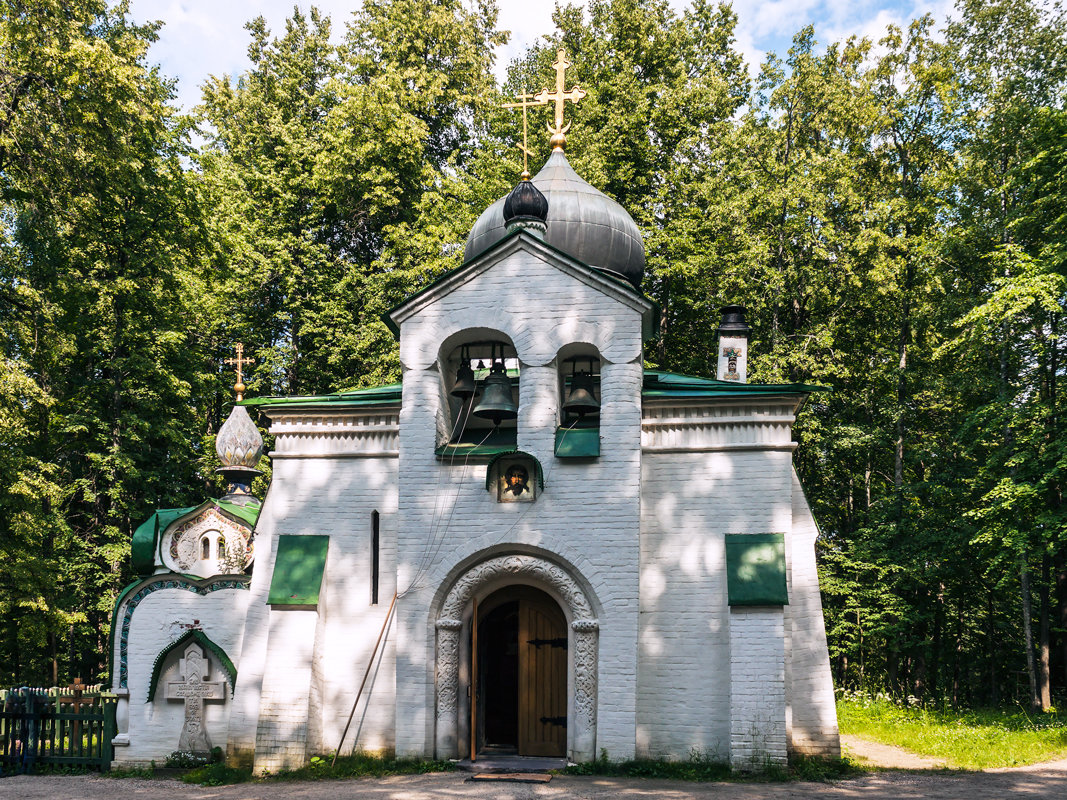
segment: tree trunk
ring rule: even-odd
[[[1067,686],[1067,560],[1062,552],[1058,552],[1055,557],[1057,594],[1058,600],[1058,611],[1062,660],[1064,685]]]
[[[990,704],[995,707],[999,704],[999,689],[997,681],[997,674],[995,624],[995,614],[994,593],[991,587],[987,592],[987,634],[986,653],[989,660]]]
[[[1032,606],[1029,573],[1029,568],[1027,562],[1028,552],[1024,551],[1020,558],[1020,587],[1022,606],[1023,628],[1031,706],[1036,710],[1040,708],[1040,703],[1038,695],[1037,668],[1034,653],[1034,646],[1032,626]]]
[[[1046,553],[1042,558],[1042,581],[1039,590],[1039,657],[1037,667],[1037,697],[1042,711],[1047,712],[1051,707],[1050,684],[1050,666],[1049,662],[1050,654],[1049,640],[1050,630],[1050,608],[1049,587],[1051,579],[1051,566],[1049,557]]]
[[[927,691],[933,698],[940,699],[943,693],[941,683],[941,668],[944,633],[945,607],[944,600],[944,585],[942,581],[939,585],[938,593],[935,599],[934,629],[931,646],[931,653]]]

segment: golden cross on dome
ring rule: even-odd
[[[543,103],[554,102],[555,107],[554,128],[549,124],[548,129],[552,135],[550,141],[553,150],[563,150],[566,140],[565,135],[571,124],[563,125],[564,102],[568,100],[577,103],[586,96],[586,92],[576,86],[569,91],[565,91],[565,71],[573,64],[567,60],[564,49],[560,48],[557,53],[557,60],[553,65],[556,71],[556,86],[555,90],[544,89],[533,98]]]
[[[528,157],[535,155],[528,148],[528,140],[527,109],[534,106],[543,105],[547,104],[547,100],[536,100],[534,95],[523,94],[516,97],[521,102],[504,104],[500,107],[508,109],[515,108],[522,108],[523,118],[523,139],[522,144],[517,146],[522,152],[524,157],[522,177],[523,180],[530,180],[530,174],[528,168]],[[536,102],[526,102],[533,99]]]
[[[254,359],[250,358],[243,358],[243,343],[236,343],[236,358],[224,359],[224,363],[228,365],[236,365],[237,379],[234,389],[238,403],[243,400],[243,394],[246,388],[243,382],[243,365],[250,365],[254,363]]]

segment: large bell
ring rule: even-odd
[[[571,382],[571,389],[563,405],[563,410],[581,417],[587,414],[598,413],[601,405],[595,396],[592,375],[587,372],[583,371],[573,374]]]
[[[469,361],[464,361],[459,367],[457,371],[456,381],[450,393],[464,401],[473,396],[476,390],[476,386],[474,373],[470,365]]]
[[[495,426],[505,419],[513,419],[517,417],[517,407],[513,401],[510,381],[506,374],[503,363],[498,361],[494,363],[489,375],[484,381],[481,400],[473,412],[475,416],[491,420]]]

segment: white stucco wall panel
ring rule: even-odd
[[[617,759],[634,755],[637,670],[634,643],[637,637],[640,462],[641,311],[561,272],[533,254],[519,249],[495,265],[489,274],[480,274],[403,322],[401,352],[405,368],[400,441],[400,471],[405,483],[399,498],[398,579],[401,590],[416,587],[399,605],[397,649],[397,752],[425,754],[434,747],[435,598],[446,590],[453,565],[481,550],[499,553],[510,547],[536,547],[541,553],[558,554],[579,567],[601,607],[599,648],[612,657],[601,659],[597,745]],[[485,464],[443,463],[434,456],[441,389],[441,375],[425,361],[424,353],[437,353],[443,339],[473,325],[501,330],[515,345],[521,362],[518,448],[536,456],[545,469],[545,489],[533,504],[501,504],[484,488]],[[579,464],[557,460],[552,452],[559,400],[558,372],[550,363],[561,349],[574,340],[591,343],[601,354],[601,458]],[[546,320],[558,320],[563,307],[571,323],[545,325]]]
[[[787,738],[785,673],[784,615],[781,607],[732,607],[729,613],[730,648],[730,765],[741,770],[760,769],[772,764],[781,765],[787,764]]]
[[[638,751],[651,757],[684,758],[694,751],[725,760],[730,753],[730,644],[725,567],[725,533],[760,533],[783,529],[783,522],[791,518],[789,483],[791,467],[788,450],[697,451],[645,452],[642,466],[641,567],[641,629],[639,647]]]
[[[790,750],[796,753],[834,758],[841,757],[835,701],[815,555],[815,546],[818,530],[799,479],[794,469],[791,482],[794,522],[790,545],[790,605],[786,608],[785,621],[787,628],[787,688],[790,715]]]
[[[167,647],[182,636],[197,619],[200,629],[236,663],[242,647],[244,617],[250,596],[248,590],[224,589],[203,595],[180,589],[161,589],[145,597],[134,610],[131,620],[128,666],[129,712],[129,745],[115,748],[116,762],[145,763],[154,760],[159,763],[177,749],[185,715],[183,702],[166,700],[166,682],[179,679],[176,659],[161,676],[153,703],[147,701],[150,680],[156,657]],[[229,720],[234,698],[225,672],[214,657],[207,653],[211,665],[209,680],[227,680],[225,702],[206,702],[204,718],[211,745],[225,747]]]

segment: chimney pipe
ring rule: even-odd
[[[748,340],[750,329],[744,318],[744,305],[727,305],[722,308],[722,321],[718,329],[719,341],[716,376],[718,380],[747,383],[747,366]]]

